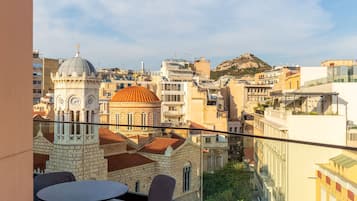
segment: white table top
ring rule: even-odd
[[[87,181],[81,181],[69,182],[53,185],[40,190],[36,195],[41,199],[47,201],[95,201],[111,199],[124,194],[128,191],[128,187],[122,183],[111,181],[85,180]]]

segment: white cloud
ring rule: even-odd
[[[302,63],[314,62],[314,66],[320,61],[321,53],[331,56],[333,51],[329,51],[324,47],[333,47],[348,53],[350,49],[356,50],[349,41],[356,41],[356,37],[348,37],[337,40],[332,44],[327,45],[329,38],[324,36],[333,28],[329,13],[322,9],[317,0],[253,0],[249,1],[228,0],[224,1],[214,0],[207,1],[201,0],[185,0],[175,1],[153,0],[144,1],[134,0],[129,1],[121,0],[111,0],[89,1],[82,0],[72,1],[68,0],[54,1],[36,0],[34,14],[34,47],[40,49],[46,56],[59,57],[72,57],[76,43],[81,43],[81,50],[83,55],[91,60],[96,65],[124,65],[128,67],[139,66],[139,61],[143,59],[148,62],[151,67],[158,69],[162,59],[173,56],[176,52],[179,57],[195,57],[204,56],[208,58],[229,57],[239,56],[243,52],[251,51],[258,55],[268,55],[267,61],[273,64],[289,62]],[[110,34],[101,34],[103,29],[110,28]],[[76,13],[67,12],[71,8],[80,12]]]

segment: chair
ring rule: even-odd
[[[128,201],[172,201],[174,191],[176,182],[175,179],[167,175],[158,175],[156,176],[155,176],[151,184],[148,195],[146,195],[138,193],[129,192],[125,194],[122,196],[118,197],[118,199]]]
[[[75,177],[74,176],[71,172],[52,172],[54,173],[49,173],[37,175],[38,176],[34,177],[34,201],[39,201],[40,199],[36,196],[37,192],[46,187],[57,184],[62,183],[74,181],[76,181]]]

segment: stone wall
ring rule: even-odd
[[[135,185],[137,181],[140,183],[140,191],[138,192],[147,194],[149,190],[152,180],[157,173],[156,166],[156,162],[146,164],[142,165],[124,169],[113,171],[108,173],[108,180],[117,181],[125,184],[129,187],[129,191],[135,192]]]
[[[157,174],[166,174],[171,176],[176,179],[176,185],[174,194],[174,198],[176,199],[183,196],[199,191],[200,187],[200,178],[201,174],[200,163],[200,150],[199,146],[193,144],[188,141],[182,145],[171,153],[170,155],[159,154],[141,153],[152,160],[157,161]],[[190,191],[183,192],[183,169],[187,164],[191,164],[191,174]]]
[[[36,136],[33,140],[33,152],[39,154],[44,154],[48,155],[52,152],[53,146],[53,144],[44,137],[42,136]]]
[[[104,157],[104,150],[100,149],[98,144],[82,145],[59,145],[55,144],[53,150],[50,155],[49,161],[47,161],[46,168],[46,172],[63,171],[68,171],[72,172],[75,176],[77,180],[94,179],[100,180],[103,179],[107,179],[107,161]]]

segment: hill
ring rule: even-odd
[[[229,60],[224,61],[218,65],[215,69],[216,70],[211,71],[211,79],[217,79],[221,76],[226,75],[231,75],[237,77],[249,76],[253,76],[256,72],[257,73],[272,69],[272,67],[261,59],[250,53],[245,53],[239,57]]]

